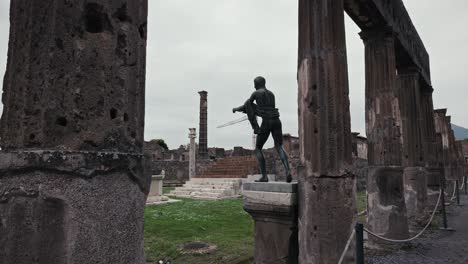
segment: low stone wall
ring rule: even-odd
[[[185,182],[189,180],[189,161],[178,161],[168,160],[166,161],[162,160],[160,161],[152,161],[151,164],[152,175],[159,175],[163,169],[165,172],[164,186],[182,186]],[[215,162],[211,160],[198,160],[197,163],[197,173],[203,170],[207,167],[212,165]]]

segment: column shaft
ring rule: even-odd
[[[11,1],[10,19],[11,23],[7,69],[4,81],[2,101],[4,105],[0,128],[1,139],[0,164],[0,250],[0,264],[48,263],[52,264],[73,263],[88,264],[92,263],[145,264],[143,238],[145,203],[152,175],[145,173],[142,150],[144,127],[147,0],[131,0],[59,1],[43,0],[37,1]]]
[[[369,170],[367,186],[368,198],[368,225],[371,230],[389,238],[404,238],[408,236],[408,228],[403,183],[403,172],[401,154],[402,147],[400,106],[399,104],[396,77],[395,39],[392,32],[382,29],[378,29],[361,33],[365,46],[366,80],[366,126],[368,141],[368,152]]]
[[[208,135],[207,112],[208,108],[207,101],[207,92],[205,91],[201,91],[200,93],[199,91],[200,97],[200,110],[199,131],[199,143],[198,150],[199,158],[204,159],[208,158]]]
[[[300,157],[304,167],[299,170],[299,263],[337,263],[356,220],[355,178],[349,171],[351,163],[351,140],[348,80],[343,1],[309,0],[299,0],[299,59],[298,64]]]

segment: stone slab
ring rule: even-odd
[[[243,191],[269,192],[276,193],[297,193],[298,188],[298,184],[293,182],[294,183],[276,182],[269,182],[265,183],[259,182],[247,182],[243,184]]]
[[[243,182],[255,182],[255,181],[260,179],[263,176],[260,174],[255,174],[253,175],[249,175],[248,174],[247,179],[243,180]],[[270,182],[272,182],[276,181],[276,175],[274,174],[268,174],[267,176]]]
[[[149,199],[147,200],[146,205],[146,206],[150,206],[161,205],[168,204],[172,203],[181,202],[181,200],[172,199],[168,198],[170,199],[158,201],[153,201]]]
[[[281,193],[275,192],[253,191],[244,191],[243,194],[245,203],[253,203],[273,205],[280,206],[291,206],[297,204],[297,193]]]

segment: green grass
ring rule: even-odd
[[[169,259],[177,263],[193,264],[204,263],[214,263],[237,264],[242,260],[253,256],[254,243],[253,234],[254,228],[252,219],[243,209],[243,200],[235,199],[219,201],[201,201],[185,199],[180,202],[167,205],[148,207],[145,212],[145,248],[147,260],[153,264],[160,259]],[[217,245],[218,249],[214,254],[202,256],[181,255],[177,250],[184,243],[197,241],[211,243]]]
[[[362,191],[357,193],[357,208],[358,213],[362,212],[362,211],[366,210],[367,206],[367,196],[366,191]],[[365,223],[366,215],[363,215],[358,218],[360,223]]]
[[[205,263],[214,264],[231,264],[250,263],[253,256],[254,242],[254,225],[252,219],[243,209],[243,202],[240,198],[220,201],[201,201],[182,198],[182,202],[164,205],[148,207],[145,212],[145,251],[148,262],[155,263],[161,259],[169,259],[176,263],[193,264]],[[205,242],[217,245],[218,249],[214,254],[202,256],[181,255],[178,251],[179,246],[189,242]],[[366,192],[360,192],[357,196],[357,205],[359,213],[366,209]],[[174,187],[164,187],[163,193],[171,191]],[[360,222],[364,221],[366,216],[360,216]]]

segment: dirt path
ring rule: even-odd
[[[445,263],[452,264],[468,264],[468,196],[462,194],[461,199],[461,203],[466,205],[464,207],[460,207],[453,205],[448,207],[448,225],[456,230],[453,232],[434,230],[429,232],[423,237],[417,239],[405,247],[406,249],[399,250],[390,254],[382,256],[367,256],[366,263],[373,264],[441,264]]]

